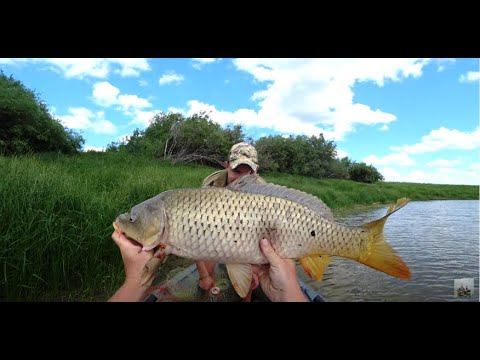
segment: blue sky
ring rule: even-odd
[[[66,126],[82,134],[86,140],[85,149],[101,149],[113,141],[126,138],[135,128],[145,129],[155,113],[173,111],[189,115],[204,110],[210,114],[211,119],[223,125],[242,124],[245,131],[255,139],[267,135],[316,135],[323,133],[326,139],[335,141],[340,156],[372,164],[390,181],[399,181],[456,184],[480,184],[479,59],[247,59],[86,59],[63,59],[0,59],[0,67],[7,76],[12,75],[30,89],[35,90],[48,105],[52,114]]]

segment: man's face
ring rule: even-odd
[[[252,174],[254,173],[253,169],[249,166],[245,164],[241,164],[237,166],[234,170],[231,168],[230,164],[226,167],[228,174],[228,183],[230,183],[234,181],[238,178],[244,175],[248,174]]]

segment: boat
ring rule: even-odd
[[[217,264],[215,269],[216,289],[205,294],[203,290],[199,288],[198,283],[199,278],[196,265],[193,264],[183,269],[173,271],[167,276],[167,280],[159,283],[155,279],[142,300],[145,302],[241,302],[242,300],[235,291],[229,279],[225,265],[221,264]],[[326,302],[326,299],[299,278],[300,285],[306,296],[313,302]],[[252,292],[252,302],[262,302],[269,301],[259,287]]]

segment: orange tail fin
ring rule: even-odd
[[[388,210],[386,215],[382,218],[363,225],[369,232],[369,242],[365,250],[360,254],[359,261],[364,264],[378,270],[399,278],[409,279],[411,277],[411,273],[408,267],[385,240],[383,232],[384,225],[389,216],[404,206],[410,201],[406,198],[398,199],[395,204],[392,204]]]

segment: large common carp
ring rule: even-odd
[[[384,217],[360,226],[350,227],[335,222],[329,208],[317,197],[300,191],[273,184],[257,184],[257,175],[246,175],[224,188],[212,187],[172,190],[164,192],[133,207],[131,211],[120,215],[113,225],[128,237],[143,245],[143,250],[148,251],[155,249],[155,257],[147,264],[142,283],[147,283],[160,264],[170,254],[195,260],[209,260],[225,264],[232,283],[241,297],[245,297],[250,287],[252,275],[251,264],[264,264],[268,262],[262,253],[259,244],[260,238],[267,237],[280,257],[298,259],[308,275],[320,280],[331,255],[349,258],[398,278],[410,278],[409,268],[384,239],[383,230],[385,222],[390,215],[408,203],[408,199],[404,198],[391,205]]]

